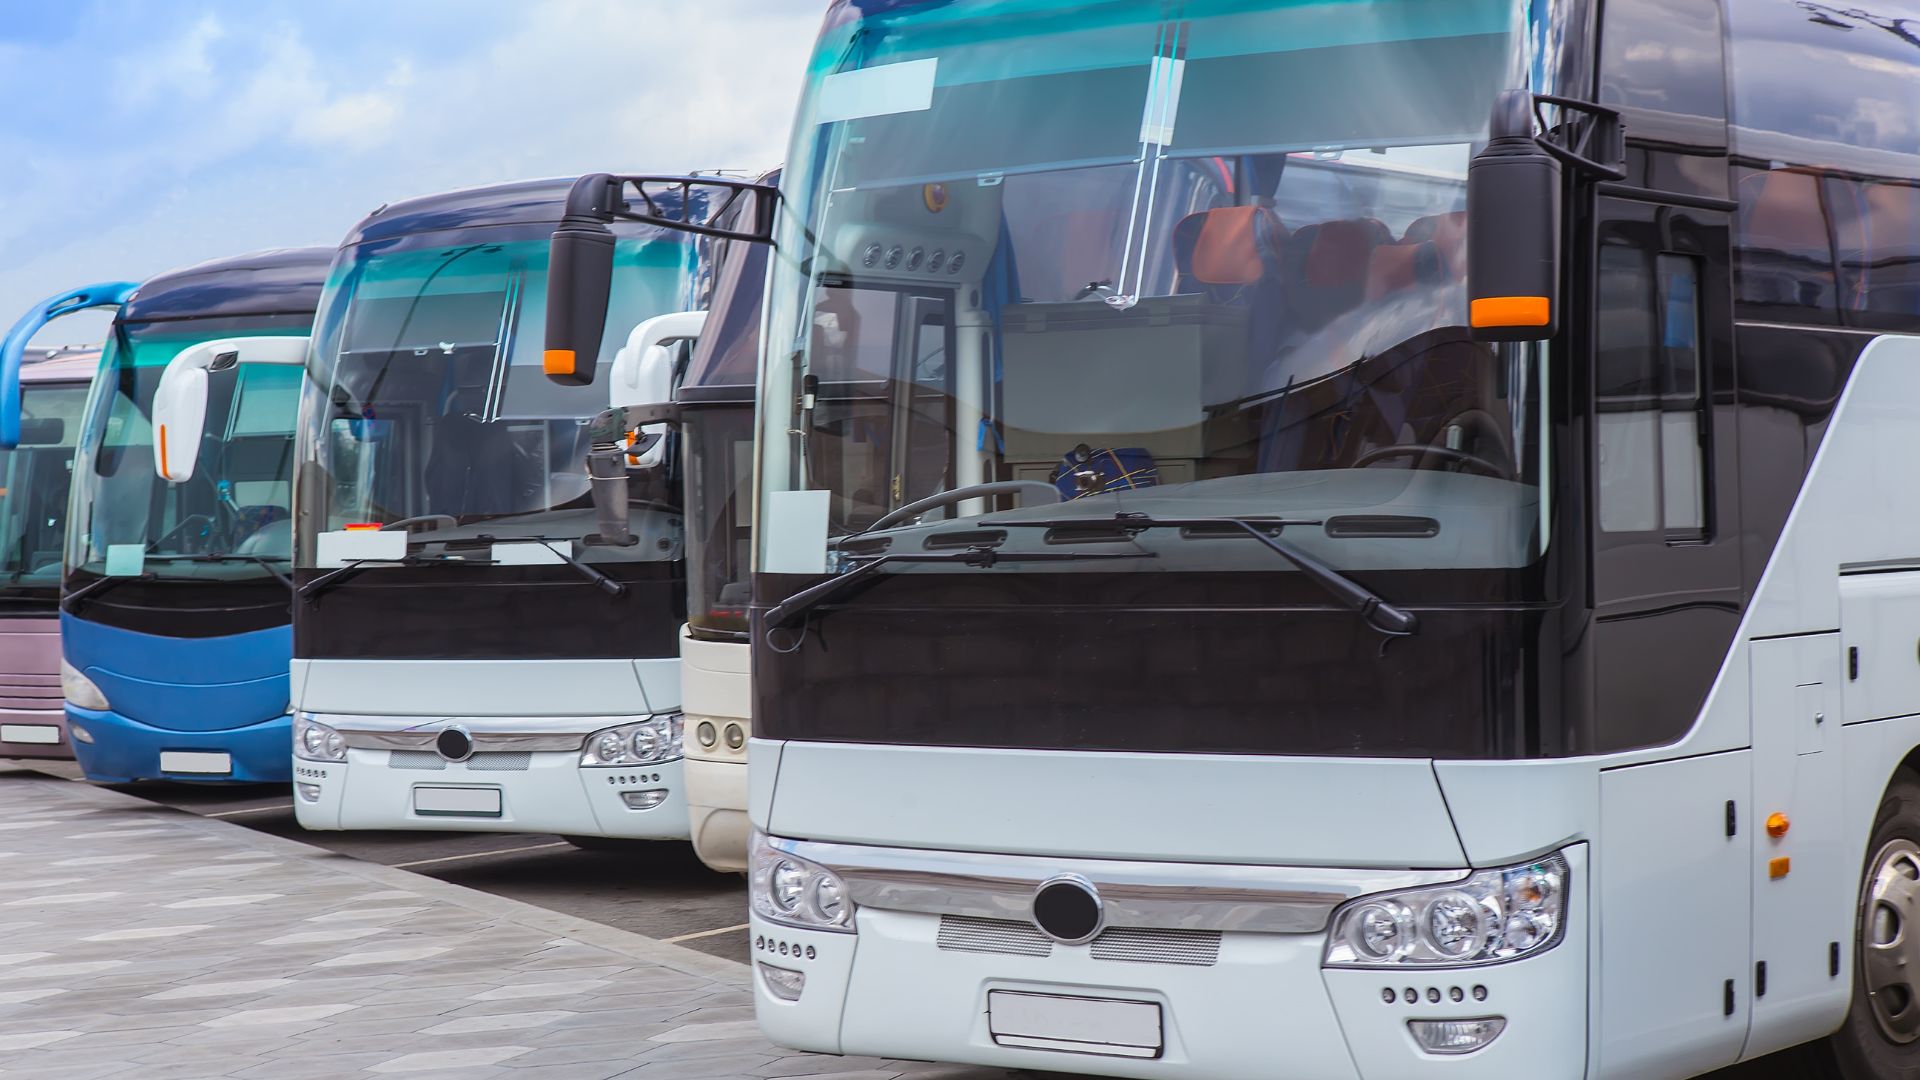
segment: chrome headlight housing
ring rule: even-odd
[[[642,721],[601,729],[586,737],[579,764],[583,767],[645,766],[673,760],[683,757],[684,717],[679,711],[654,716]]]
[[[755,831],[751,838],[749,867],[751,911],[772,922],[803,929],[853,933],[854,907],[843,880],[828,868],[777,848],[765,835]]]
[[[306,713],[296,713],[293,731],[294,755],[300,759],[319,762],[344,762],[347,758],[347,750],[344,738],[338,730],[314,720]]]
[[[77,707],[94,711],[104,711],[110,709],[110,704],[101,689],[80,671],[62,658],[60,665],[60,683],[65,700]]]
[[[1330,968],[1465,967],[1499,963],[1536,955],[1554,947],[1564,938],[1570,869],[1565,857],[1555,854],[1526,864],[1476,872],[1461,882],[1369,895],[1351,900],[1336,911],[1331,921],[1323,962]]]

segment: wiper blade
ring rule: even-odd
[[[598,569],[577,558],[568,550],[555,546],[556,542],[571,546],[572,538],[535,536],[499,537],[483,534],[472,538],[475,542],[489,545],[501,543],[521,543],[538,544],[546,548],[609,596],[615,598],[623,597],[628,591],[628,587],[623,583],[616,581]]]
[[[303,599],[317,596],[331,589],[372,566],[387,565],[492,565],[492,560],[450,559],[430,558],[415,554],[396,559],[372,558],[356,560],[334,569],[295,588],[296,595]]]
[[[1048,551],[1021,553],[1000,553],[989,547],[981,546],[953,552],[925,553],[891,553],[872,556],[852,569],[791,595],[768,610],[764,620],[769,631],[787,626],[814,607],[863,583],[871,583],[881,567],[891,564],[957,563],[986,569],[1002,562],[1075,562],[1158,557],[1150,552],[1097,553]]]
[[[252,562],[267,570],[284,586],[291,590],[296,588],[292,578],[273,565],[277,562],[290,562],[284,558],[275,559],[264,556],[233,553],[177,554],[149,554],[144,555],[144,561],[158,561],[204,563]]]
[[[97,594],[105,591],[121,583],[132,581],[152,581],[156,579],[156,575],[148,573],[137,575],[124,575],[104,576],[77,589],[67,593],[64,598],[66,603],[76,605]]]
[[[1293,564],[1304,575],[1359,615],[1374,630],[1390,637],[1412,636],[1418,632],[1417,616],[1395,605],[1322,561],[1274,534],[1290,525],[1320,525],[1321,521],[1263,517],[1231,517],[1219,516],[1171,518],[1124,512],[1110,518],[1086,517],[1040,520],[1004,520],[979,522],[980,527],[1007,528],[1012,527],[1086,529],[1093,526],[1111,526],[1124,533],[1151,529],[1225,527],[1238,528]]]

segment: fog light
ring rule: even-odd
[[[800,999],[804,988],[805,976],[803,972],[777,967],[764,963],[759,963],[759,969],[764,983],[774,996],[785,1001],[796,1001]]]
[[[698,743],[705,748],[715,747],[718,737],[715,725],[709,721],[702,721],[697,727],[696,731]]]
[[[72,739],[85,744],[93,744],[94,739],[90,732],[80,725],[69,720],[69,732]]]
[[[622,792],[622,798],[628,808],[636,810],[649,810],[661,804],[668,795],[667,790],[648,790]]]
[[[746,738],[744,730],[739,724],[730,723],[726,726],[724,735],[726,744],[730,749],[738,750],[744,745]]]
[[[1507,1021],[1500,1017],[1452,1020],[1408,1020],[1408,1026],[1415,1040],[1425,1052],[1438,1055],[1458,1055],[1474,1053],[1488,1046],[1504,1031]]]
[[[309,803],[317,803],[321,795],[321,788],[319,784],[300,782],[295,785],[296,791],[302,801]]]

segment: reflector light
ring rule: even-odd
[[[1470,306],[1470,324],[1475,327],[1509,327],[1546,326],[1550,324],[1550,300],[1546,297],[1487,297],[1472,300]]]
[[[367,523],[347,523],[342,526],[343,531],[379,531],[382,527],[380,523],[373,522]]]
[[[1791,859],[1787,857],[1778,857],[1769,860],[1769,878],[1775,880],[1783,878],[1791,872]]]
[[[574,350],[545,350],[543,354],[543,372],[547,375],[571,375],[575,373],[576,365],[576,354]]]

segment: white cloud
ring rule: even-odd
[[[219,10],[148,41],[126,34],[116,52],[102,55],[94,37],[75,40],[71,56],[37,55],[40,72],[106,68],[127,73],[109,86],[115,122],[50,134],[0,121],[0,220],[0,322],[43,295],[82,281],[143,276],[174,266],[264,247],[335,242],[372,207],[406,197],[508,180],[602,170],[759,169],[781,161],[803,69],[824,4],[778,0],[556,0],[477,9],[421,3],[393,26],[367,26],[331,4],[269,8],[236,0],[206,0]]]

